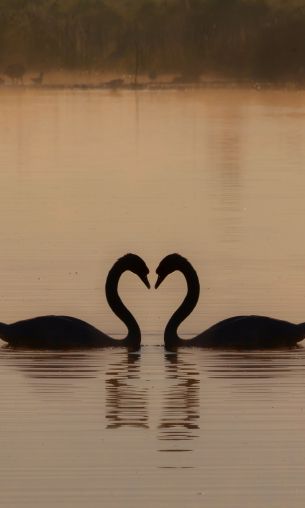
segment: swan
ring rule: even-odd
[[[107,277],[105,289],[108,303],[113,311],[127,326],[128,333],[125,339],[114,339],[86,322],[76,318],[67,316],[55,316],[51,315],[35,317],[10,324],[0,323],[0,338],[12,346],[39,348],[104,347],[126,347],[132,351],[138,350],[141,342],[141,334],[140,329],[135,319],[120,299],[117,288],[121,275],[128,270],[139,276],[139,277],[149,289],[151,287],[147,278],[149,271],[145,263],[139,256],[132,254],[126,254],[115,262]]]
[[[177,330],[182,321],[192,312],[198,301],[200,290],[199,280],[196,272],[189,261],[185,258],[178,254],[172,254],[165,257],[160,263],[156,271],[158,278],[154,288],[159,287],[163,280],[174,271],[181,271],[186,280],[188,290],[184,301],[171,317],[165,329],[164,336],[165,347],[168,351],[173,351],[180,347],[225,348],[236,348],[253,349],[294,346],[298,342],[305,338],[305,323],[296,324],[281,320],[263,316],[252,315],[248,316],[235,316],[221,321],[217,323],[193,338],[188,340],[181,339],[178,335]]]

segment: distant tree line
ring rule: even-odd
[[[96,69],[132,72],[137,68],[138,72],[149,73],[153,76],[166,72],[175,72],[195,78],[202,74],[215,72],[228,77],[305,81],[305,0],[202,0],[0,0],[0,64],[2,68],[13,63],[21,63],[30,69],[48,70],[53,68],[80,69]]]

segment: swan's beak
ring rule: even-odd
[[[141,276],[141,278],[144,283],[149,290],[150,288],[150,284],[148,279],[146,275],[145,277],[142,278]]]
[[[158,275],[158,278],[155,284],[155,289],[157,289],[163,281],[165,277],[161,276],[163,275]]]

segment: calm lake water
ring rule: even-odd
[[[19,87],[0,89],[0,293],[1,321],[10,322],[41,314],[67,314],[87,320],[109,334],[119,337],[126,331],[107,306],[104,293],[105,278],[114,261],[128,251],[141,255],[151,269],[150,280],[154,285],[157,264],[167,253],[178,252],[191,260],[201,280],[201,297],[197,308],[180,329],[186,338],[233,314],[258,313],[297,322],[305,321],[305,91],[216,90],[109,93],[105,91],[32,90]],[[167,320],[182,299],[186,289],[182,275],[174,274],[157,290],[148,291],[134,275],[125,274],[120,285],[120,294],[141,325],[143,348],[139,354],[129,354],[123,350],[75,351],[16,351],[0,346],[0,504],[6,508],[33,507],[146,507],[272,508],[303,507],[305,502],[305,342],[293,350],[239,352],[190,350],[168,355],[163,349],[163,331]]]

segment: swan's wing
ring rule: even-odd
[[[224,319],[208,328],[207,332],[208,331],[209,331],[213,332],[216,329],[222,327],[226,327],[224,326],[232,324],[235,322],[244,320],[249,318],[250,317],[255,317],[253,316],[246,316],[240,315],[242,316],[235,316],[228,318]]]
[[[225,327],[233,327],[236,325],[246,325],[250,327],[256,325],[263,325],[267,327],[271,325],[272,326],[280,326],[282,327],[286,325],[291,326],[292,324],[287,321],[269,317],[268,316],[250,315],[244,315],[242,316],[234,316],[223,320],[211,326],[208,330],[211,331]]]
[[[41,347],[48,344],[51,347],[62,344],[70,346],[77,345],[85,345],[95,344],[101,341],[104,337],[109,338],[93,326],[77,318],[66,316],[59,316],[49,315],[47,316],[41,316],[17,322],[7,326],[3,331],[3,335],[8,342],[19,344],[27,344],[36,347]]]
[[[73,326],[74,325],[90,327],[94,328],[93,326],[86,322],[78,318],[68,316],[56,315],[46,315],[40,316],[19,321],[12,324],[11,326],[20,326],[24,327],[24,326],[28,325],[32,327],[42,325],[40,326],[54,325],[61,326],[69,325]]]
[[[24,320],[8,325],[8,329],[13,332],[31,336],[52,335],[50,334],[57,335],[79,333],[102,333],[94,326],[80,319],[68,316],[45,315],[47,316],[40,316]]]
[[[270,347],[280,345],[285,345],[294,343],[299,340],[300,333],[297,325],[286,321],[264,316],[248,315],[250,316],[238,316],[226,319],[214,325],[205,331],[199,338],[207,345],[218,346],[257,347]]]

